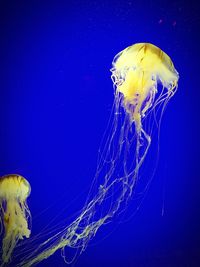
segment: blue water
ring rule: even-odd
[[[161,131],[159,164],[150,188],[140,209],[134,216],[130,216],[134,208],[134,202],[129,205],[129,220],[117,226],[116,222],[101,228],[86,250],[76,262],[75,267],[108,267],[112,266],[119,267],[185,267],[200,266],[200,256],[199,206],[200,202],[199,141],[199,49],[198,36],[200,23],[199,16],[199,9],[197,1],[130,1],[1,1],[0,8],[1,63],[0,94],[0,148],[0,175],[11,173],[19,173],[28,179],[32,187],[32,191],[28,201],[33,217],[33,235],[39,231],[56,216],[52,224],[69,217],[83,205],[96,168],[97,153],[101,139],[109,117],[113,101],[113,89],[109,71],[113,56],[128,46],[138,42],[149,42],[158,46],[171,57],[180,75],[178,92],[170,102],[163,118]],[[65,266],[59,251],[54,256],[42,262],[37,266]],[[71,251],[66,250],[66,255],[73,256]]]

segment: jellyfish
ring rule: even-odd
[[[18,240],[23,239],[24,237],[28,238],[30,235],[30,230],[28,224],[28,220],[30,217],[30,212],[28,207],[26,203],[26,200],[30,193],[31,188],[27,180],[23,177],[19,175],[15,174],[9,174],[11,175],[6,175],[0,178],[0,224],[2,229],[4,227],[4,234],[2,244],[2,266],[10,261],[11,255],[15,247]],[[1,228],[1,233],[3,231]]]
[[[179,75],[174,66],[169,56],[158,47],[149,43],[137,43],[125,49],[116,55],[112,63],[111,74],[114,90],[114,101],[110,119],[99,149],[95,176],[83,207],[72,221],[67,224],[63,223],[58,229],[52,228],[44,233],[40,233],[36,236],[24,241],[19,249],[23,252],[16,254],[20,259],[16,266],[26,267],[34,265],[51,256],[60,249],[65,262],[70,263],[66,253],[66,248],[71,248],[77,251],[76,255],[80,255],[86,248],[91,239],[95,236],[100,227],[111,222],[116,219],[126,210],[128,202],[132,199],[136,188],[140,178],[141,169],[150,147],[152,139],[152,132],[154,128],[160,131],[160,124],[162,116],[167,104],[177,90],[178,86]]]
[[[143,128],[142,120],[144,121],[147,114],[154,109],[160,104],[164,103],[163,110],[171,97],[173,96],[177,89],[179,76],[169,56],[156,46],[150,43],[138,43],[125,49],[116,55],[113,61],[113,68],[111,69],[112,75],[111,77],[116,88],[116,97],[120,102],[129,118],[130,123],[134,123],[136,136],[137,136],[136,155],[136,169],[138,170],[144,159],[150,145],[151,137]],[[146,139],[147,145],[145,151],[139,160],[140,155],[141,139]],[[160,83],[162,87],[160,92],[158,92],[158,83]],[[155,99],[156,93],[158,96],[156,100]]]

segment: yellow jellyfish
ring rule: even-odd
[[[26,200],[30,193],[30,186],[27,180],[23,177],[15,174],[10,174],[12,175],[7,175],[0,178],[0,205],[1,225],[4,229],[4,234],[2,244],[2,265],[9,262],[12,253],[19,239],[23,239],[24,237],[28,238],[30,235],[30,230],[28,224],[28,218],[30,218],[30,212],[26,203]]]
[[[130,122],[134,122],[137,139],[136,154],[137,168],[140,167],[139,162],[139,151],[141,144],[139,139],[143,136],[147,142],[146,150],[141,159],[140,164],[142,163],[145,157],[151,141],[151,137],[144,129],[142,123],[142,118],[145,118],[146,112],[149,112],[158,105],[164,102],[163,109],[171,97],[173,96],[177,89],[179,76],[169,56],[156,46],[150,43],[137,43],[125,49],[116,55],[113,61],[113,68],[111,69],[112,75],[111,77],[116,87],[116,98],[120,100],[126,112],[129,116]],[[161,91],[159,93],[157,85],[159,82],[162,87]],[[158,98],[155,101],[155,97],[158,92]]]
[[[139,135],[142,127],[140,118],[145,116],[145,112],[153,105],[155,96],[157,92],[157,85],[158,80],[166,90],[166,94],[165,95],[168,100],[173,95],[176,90],[179,76],[169,56],[153,44],[147,43],[138,43],[127,48],[116,55],[113,62],[112,75],[113,80],[118,92],[122,93],[123,97],[123,105],[127,113],[130,114],[130,118],[135,124],[137,132]],[[162,91],[160,97],[163,97]]]
[[[65,250],[67,248],[78,249],[77,255],[84,251],[90,241],[96,234],[99,228],[103,225],[109,223],[126,209],[127,203],[131,198],[139,180],[141,168],[150,146],[152,134],[152,128],[156,125],[159,131],[160,120],[167,103],[177,90],[179,76],[169,56],[159,48],[152,44],[148,43],[137,43],[125,49],[116,55],[112,63],[111,76],[114,86],[114,103],[110,122],[102,141],[99,151],[96,173],[85,203],[73,221],[67,224],[63,221],[60,227],[56,229],[52,227],[49,232],[41,233],[21,243],[20,250],[16,257],[20,258],[19,263],[15,266],[31,266],[38,263],[52,255],[59,249],[61,249],[64,260],[69,263]],[[56,233],[52,234],[54,230]]]

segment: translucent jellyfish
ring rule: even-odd
[[[12,253],[19,239],[23,239],[24,237],[28,238],[30,235],[30,230],[28,227],[28,218],[30,217],[30,213],[27,205],[26,200],[30,193],[30,186],[26,179],[19,175],[11,174],[13,175],[7,175],[0,178],[0,215],[1,233],[4,227],[4,234],[2,244],[2,267],[6,263],[8,263],[10,259]]]
[[[76,249],[78,255],[85,250],[90,240],[96,235],[97,231],[101,226],[109,223],[116,218],[125,210],[137,186],[140,176],[140,171],[150,146],[151,142],[152,132],[154,128],[159,131],[161,118],[166,105],[177,90],[179,76],[169,56],[157,47],[148,43],[138,43],[127,48],[116,55],[112,63],[111,76],[114,86],[114,102],[111,116],[99,150],[96,173],[89,193],[85,203],[74,220],[68,224],[63,223],[59,228],[53,228],[40,233],[37,236],[24,241],[26,242],[20,246],[21,254],[16,255],[21,259],[17,266],[31,266],[38,263],[52,255],[59,249],[61,249],[64,260],[70,262],[65,252],[66,248]]]
[[[169,56],[153,44],[147,43],[138,43],[127,48],[116,55],[113,61],[112,75],[111,77],[116,87],[116,98],[124,108],[129,117],[130,123],[134,122],[136,135],[137,135],[136,158],[136,168],[138,169],[143,161],[151,141],[151,136],[144,130],[142,122],[145,118],[146,114],[156,108],[159,104],[164,103],[163,108],[164,109],[166,104],[176,91],[179,77]],[[141,138],[146,139],[147,143],[146,149],[139,160],[140,154]],[[157,85],[160,81],[162,88],[159,93]],[[154,98],[158,92],[157,100]]]

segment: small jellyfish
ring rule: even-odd
[[[19,240],[24,238],[24,237],[28,238],[30,235],[30,230],[28,224],[28,220],[30,217],[30,212],[28,207],[26,203],[26,200],[30,193],[31,189],[30,185],[27,180],[23,177],[15,174],[7,175],[0,178],[0,216],[1,233],[3,229],[4,234],[2,244],[2,264],[9,262],[12,253],[18,241]]]

